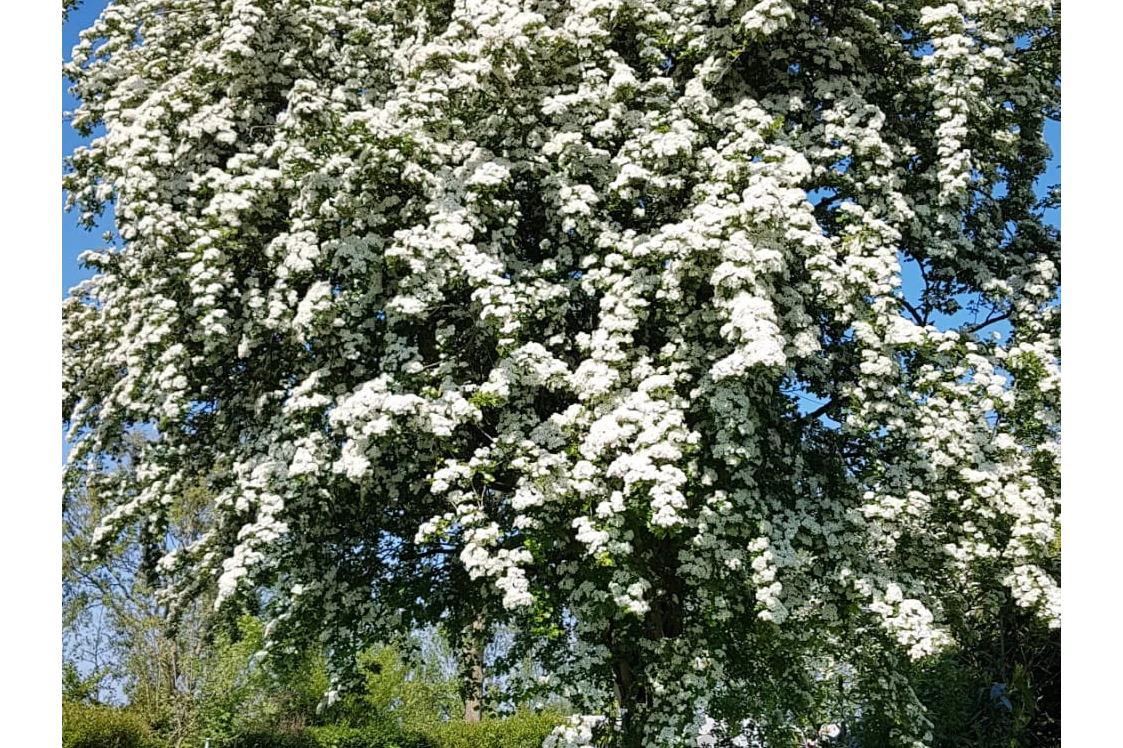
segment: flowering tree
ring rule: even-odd
[[[159,539],[176,496],[202,476],[215,497],[213,530],[159,558],[172,603],[214,586],[221,605],[265,587],[272,646],[320,634],[343,665],[361,643],[417,622],[507,620],[584,716],[555,737],[559,746],[610,728],[622,745],[679,745],[694,739],[705,717],[813,732],[829,721],[839,686],[861,690],[863,716],[883,715],[897,744],[922,744],[927,724],[908,682],[908,661],[940,649],[966,600],[1011,600],[1059,626],[1059,307],[1059,239],[1033,190],[1049,156],[1041,128],[1059,106],[1059,7],[1049,0],[703,2],[699,0],[380,0],[116,0],[85,35],[66,68],[81,103],[71,121],[81,132],[106,131],[72,156],[65,182],[70,204],[88,224],[112,200],[117,222],[113,245],[82,258],[97,273],[64,303],[64,410],[73,443],[66,475],[116,499],[97,539],[105,543],[132,525]],[[116,485],[111,463],[138,429],[154,434],[137,458],[136,484]]]

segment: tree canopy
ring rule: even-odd
[[[863,692],[863,715],[883,719],[892,744],[923,745],[929,727],[909,679],[909,662],[949,646],[964,618],[1009,602],[1059,627],[1059,236],[1042,215],[1060,196],[1036,193],[1049,155],[1042,126],[1059,115],[1060,5],[1052,0],[961,0],[940,5],[911,0],[654,0],[115,0],[85,34],[65,68],[80,102],[71,123],[94,139],[68,159],[68,203],[89,226],[111,201],[117,222],[108,246],[81,258],[96,274],[64,301],[63,416],[71,428],[66,490],[89,490],[113,507],[94,539],[105,547],[137,531],[173,610],[212,592],[221,607],[258,595],[273,649],[312,639],[328,642],[340,683],[366,644],[409,627],[437,622],[468,633],[476,621],[506,622],[548,675],[529,685],[560,692],[586,716],[555,736],[559,747],[609,732],[623,745],[684,745],[709,716],[772,731],[830,723],[840,681]],[[185,543],[164,542],[185,490],[199,485],[212,497],[207,531]],[[128,454],[135,471],[112,470]]]

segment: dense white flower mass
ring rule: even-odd
[[[901,663],[947,647],[962,611],[1006,598],[1060,626],[1059,241],[1034,190],[1048,157],[1041,127],[1059,106],[1059,9],[1052,0],[869,1],[529,0],[116,0],[83,37],[66,68],[81,103],[71,122],[83,132],[106,131],[73,154],[65,180],[70,204],[88,224],[112,200],[117,222],[114,245],[82,256],[97,273],[64,303],[64,411],[72,443],[66,480],[97,486],[113,507],[98,535],[105,543],[132,525],[158,535],[183,488],[203,478],[215,497],[210,531],[160,562],[173,604],[211,585],[224,605],[267,587],[271,643],[318,636],[339,656],[402,627],[445,620],[507,620],[582,716],[553,735],[551,746],[590,745],[598,731],[617,731],[627,746],[693,745],[706,718],[761,727],[799,719],[818,696],[807,675],[827,661],[846,668],[903,745],[923,745],[928,725]],[[137,457],[137,484],[119,485],[110,464],[138,428],[154,434]]]

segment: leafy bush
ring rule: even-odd
[[[62,718],[62,748],[159,748],[160,744],[147,725],[141,718],[127,711],[115,708],[64,702]]]
[[[293,656],[260,660],[255,655],[264,648],[264,631],[260,619],[246,615],[220,629],[212,646],[205,651],[204,676],[195,706],[196,732],[220,748],[238,744],[235,740],[267,741],[267,735],[279,735],[278,741],[299,734],[301,728],[317,719],[315,708],[320,697],[328,688],[327,674],[321,653],[312,648]],[[273,745],[262,741],[262,746]]]
[[[334,725],[307,728],[303,733],[313,740],[312,745],[316,748],[439,748],[439,744],[426,735],[415,731],[401,729],[391,723],[385,722],[358,727],[353,727]]]
[[[544,739],[563,720],[555,714],[534,714],[529,712],[516,714],[505,719],[489,720],[474,723],[462,722],[449,722],[433,728],[431,734],[440,748],[540,748]]]
[[[964,745],[999,745],[1011,748],[1050,748],[1060,745],[1060,677],[1061,639],[1059,630],[1045,628],[1020,611],[1005,610],[1002,618],[991,620],[994,630],[977,632],[978,638],[968,646],[960,647],[919,663],[916,685],[917,694],[928,709],[933,726],[932,748],[953,748]]]
[[[317,748],[317,744],[313,738],[303,733],[285,733],[260,730],[244,732],[223,743],[223,748]]]
[[[385,719],[392,713],[397,724],[420,729],[450,719],[455,719],[464,713],[464,706],[458,692],[458,684],[455,678],[448,678],[441,670],[440,662],[425,661],[421,654],[421,639],[415,636],[398,643],[374,648],[360,655],[360,664],[365,676],[364,688],[359,701],[361,709],[368,715],[375,714]],[[429,646],[449,646],[442,639],[428,638]],[[366,724],[365,718],[354,724]],[[446,649],[444,656],[451,654]]]

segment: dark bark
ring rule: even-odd
[[[643,641],[653,642],[680,636],[683,630],[683,611],[677,585],[672,578],[662,594],[651,601],[651,607],[645,616],[641,626],[610,624],[608,640],[617,702],[621,713],[621,731],[616,742],[620,748],[642,748],[644,739],[644,714],[652,705],[652,697],[646,686],[646,653],[649,649],[641,645]]]
[[[464,651],[465,660],[468,667],[468,693],[465,699],[464,722],[478,722],[482,720],[483,698],[483,657],[485,624],[482,618],[476,618],[467,637],[467,645]]]

